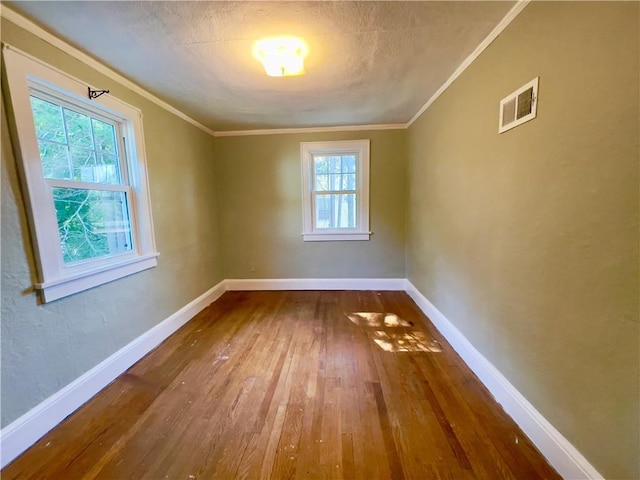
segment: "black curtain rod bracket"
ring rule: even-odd
[[[95,99],[99,97],[104,94],[108,94],[110,90],[94,90],[90,88],[92,87],[88,87],[88,95],[89,99]]]

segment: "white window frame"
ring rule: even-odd
[[[303,231],[302,236],[304,241],[341,241],[345,240],[358,241],[369,240],[371,233],[369,229],[369,181],[370,159],[370,140],[361,140],[336,141],[322,142],[304,142],[300,143],[301,155],[303,214]],[[357,207],[356,228],[342,228],[336,229],[316,228],[315,221],[315,204],[313,168],[313,157],[324,155],[356,155],[356,199]]]
[[[149,193],[141,111],[108,94],[92,100],[88,99],[88,84],[77,79],[5,43],[3,53],[17,138],[16,153],[26,194],[27,211],[33,241],[39,280],[34,286],[40,292],[45,303],[157,266],[157,254],[156,250]],[[119,125],[119,153],[123,181],[121,185],[99,185],[99,190],[123,191],[127,193],[133,247],[131,251],[68,264],[63,261],[52,189],[57,181],[44,178],[30,99],[31,92],[41,92],[81,111],[90,112],[94,115],[109,119]],[[96,185],[73,182],[79,187],[96,189]]]

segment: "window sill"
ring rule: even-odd
[[[47,282],[35,284],[35,289],[42,291],[42,300],[46,303],[83,291],[153,267],[157,266],[157,261],[158,253],[155,253],[137,257],[115,265],[110,265],[83,272],[76,275]]]
[[[311,241],[311,242],[318,241],[368,241],[370,238],[371,232],[358,233],[303,233],[302,236],[304,242]]]

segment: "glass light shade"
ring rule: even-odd
[[[268,76],[295,76],[305,74],[304,65],[304,58],[307,52],[307,48],[303,41],[294,37],[280,37],[276,38],[264,39],[255,43],[253,51],[255,56],[263,65]]]

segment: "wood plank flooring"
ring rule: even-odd
[[[296,478],[427,479],[517,479],[560,478],[405,293],[399,292],[228,292],[3,470],[2,479],[292,479]]]

